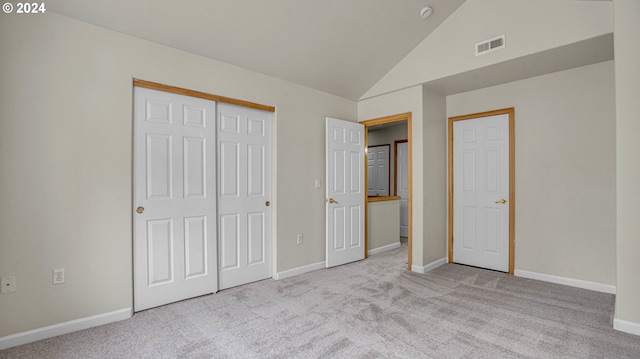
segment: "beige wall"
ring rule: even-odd
[[[638,36],[640,32],[640,3],[636,0],[614,0],[615,32],[616,127],[617,189],[617,284],[615,323],[616,327],[620,328],[620,320],[636,324],[631,328],[622,328],[640,335],[640,281],[637,277],[640,273],[640,262],[637,257],[640,252],[640,224],[638,206],[640,199],[640,143],[638,136],[640,132],[640,44]]]
[[[57,323],[132,307],[132,77],[264,104],[276,107],[274,135],[275,183],[274,205],[277,272],[325,260],[324,189],[314,189],[314,179],[325,181],[324,138],[325,115],[355,121],[357,106],[355,102],[201,57],[116,33],[54,14],[36,16],[3,16],[0,22],[0,149],[0,275],[16,275],[17,292],[0,296],[0,337]],[[66,267],[66,284],[52,286],[51,269]],[[304,245],[295,245],[296,233],[304,233]]]
[[[412,142],[411,146],[412,154],[412,183],[413,221],[412,234],[413,242],[412,261],[414,265],[423,266],[424,230],[423,222],[424,210],[423,204],[424,200],[423,171],[424,160],[423,135],[423,120],[422,99],[423,95],[422,86],[417,86],[358,102],[358,120],[361,121],[410,112],[412,116]]]
[[[446,257],[446,232],[447,228],[446,215],[447,202],[446,153],[446,100],[445,96],[424,87],[422,100],[423,112],[423,127],[422,131],[424,147],[423,168],[423,176],[424,196],[423,200],[424,212],[422,217],[424,228],[423,266]]]
[[[315,178],[324,181],[324,116],[363,120],[407,112],[413,114],[413,264],[420,266],[444,257],[446,200],[446,150],[444,130],[447,116],[515,105],[518,200],[516,268],[617,285],[616,318],[640,323],[640,288],[634,274],[640,272],[634,253],[638,253],[637,193],[639,146],[635,138],[640,121],[638,103],[638,2],[631,0],[561,2],[553,0],[519,2],[468,0],[458,11],[381,80],[357,103],[222,63],[116,33],[53,14],[25,17],[3,16],[0,25],[0,237],[0,275],[16,275],[18,292],[0,297],[0,336],[130,307],[132,303],[131,209],[132,77],[275,106],[274,147],[274,238],[277,272],[325,260],[324,189],[314,189]],[[445,115],[444,97],[418,84],[612,32],[611,10],[615,7],[617,119],[617,169],[612,163],[612,66],[609,62],[465,94],[473,102],[465,104],[450,96],[459,113],[449,106]],[[506,31],[508,48],[489,57],[476,58],[469,52],[474,43]],[[557,179],[553,173],[533,173],[543,160],[537,151],[563,150],[571,156],[551,159],[553,165],[568,177]],[[573,205],[569,206],[554,197],[551,204],[538,202],[549,197],[539,187],[530,185],[530,176]],[[66,267],[67,284],[51,286],[51,268]],[[561,267],[555,257],[540,263],[548,248],[570,259]],[[612,188],[610,172],[617,170],[618,185],[617,206]],[[550,207],[566,221],[549,218],[544,209]],[[617,219],[617,283],[614,239],[616,209]],[[305,234],[305,245],[295,245],[296,232]],[[532,134],[556,140],[542,146]],[[546,132],[539,128],[546,123],[562,131]],[[533,228],[531,217],[550,225]],[[549,114],[561,115],[563,120],[550,123]],[[535,109],[535,99],[549,105]],[[571,143],[562,143],[562,135],[571,136]],[[595,227],[587,218],[609,230]],[[576,102],[580,95],[591,100]],[[480,106],[482,96],[490,102]],[[592,160],[601,165],[596,172]],[[549,237],[561,239],[551,244]],[[584,114],[585,122],[575,120]]]
[[[614,63],[610,61],[447,97],[447,117],[462,115],[515,106],[516,242],[515,265],[516,269],[612,285],[616,285],[615,230],[616,197]]]
[[[368,217],[369,219],[367,224],[368,228],[368,251],[400,242],[400,200],[390,200],[388,201],[381,201],[371,202],[367,204],[368,208]]]
[[[412,112],[412,164],[413,168],[412,183],[412,205],[413,209],[412,234],[413,251],[412,256],[412,264],[418,272],[421,267],[445,257],[446,253],[446,104],[444,96],[421,86],[417,86],[358,102],[358,119],[364,120],[408,112]]]
[[[469,71],[478,69],[547,50],[557,48],[613,32],[612,4],[608,1],[573,1],[539,0],[510,1],[504,0],[467,0],[429,36],[425,39],[366,93],[360,99],[364,99]],[[505,49],[477,57],[474,50],[476,43],[501,35],[506,34],[506,45]],[[520,72],[528,70],[524,67]]]

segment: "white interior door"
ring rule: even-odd
[[[326,233],[327,241],[326,266],[330,267],[364,259],[364,209],[365,203],[364,176],[364,125],[327,117],[326,122],[326,193],[327,197],[326,210]]]
[[[400,233],[401,237],[408,237],[408,142],[399,142],[396,147],[397,153],[397,161],[396,165],[397,171],[397,177],[395,182],[396,186],[396,195],[401,197],[400,210],[401,208],[400,219]]]
[[[453,252],[454,262],[507,272],[509,265],[509,183],[509,114],[502,114],[493,116],[457,121],[453,122],[453,160],[454,174],[453,203],[454,207]]]
[[[133,215],[134,237],[134,310],[137,311],[192,297],[215,292],[217,288],[216,254],[215,161],[215,102],[142,88],[134,87],[134,210]]]
[[[389,157],[390,153],[389,149],[390,145],[382,145],[380,146],[369,146],[367,150],[368,166],[367,164],[368,172],[367,180],[368,184],[368,196],[389,196]]]
[[[219,270],[220,289],[223,289],[272,277],[271,222],[271,130],[272,113],[228,104],[221,102],[218,106],[218,176],[218,200],[220,265]]]

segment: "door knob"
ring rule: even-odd
[[[494,202],[497,203],[506,204],[507,202],[507,200],[503,198],[503,199],[496,201]]]
[[[329,203],[333,204],[337,204],[339,203],[332,198],[330,198],[329,201]]]
[[[144,211],[144,207],[140,206],[138,207],[137,207],[136,211],[138,214],[142,214]]]
[[[267,207],[270,206],[270,201],[266,201],[265,204]]]

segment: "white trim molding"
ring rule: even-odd
[[[520,277],[548,282],[570,286],[585,289],[606,293],[611,294],[616,294],[616,288],[615,286],[598,283],[576,279],[545,274],[516,269],[514,272],[514,276]]]
[[[613,323],[613,328],[616,330],[631,334],[640,336],[640,323],[637,323],[624,320],[616,318],[614,318]]]
[[[309,272],[325,268],[327,262],[323,261],[312,264],[303,266],[287,270],[281,272],[277,272],[273,278],[277,280],[283,279],[295,276]]]
[[[401,247],[401,243],[400,242],[396,242],[398,243],[395,243],[376,248],[374,249],[368,250],[368,255],[370,255],[387,251],[395,249]]]
[[[118,321],[130,318],[132,315],[132,308],[127,308],[115,311],[69,321],[53,325],[35,329],[6,336],[0,338],[0,350],[24,344],[65,334]]]
[[[424,274],[443,265],[447,263],[447,258],[445,257],[432,262],[424,266],[412,265],[411,267],[411,271],[419,273]]]

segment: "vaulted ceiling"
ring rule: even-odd
[[[47,3],[47,10],[112,30],[192,53],[232,64],[261,73],[353,100],[358,99],[462,4],[464,0],[323,0],[180,0],[58,0]],[[426,20],[420,18],[419,10],[428,4],[433,8],[433,14]]]

